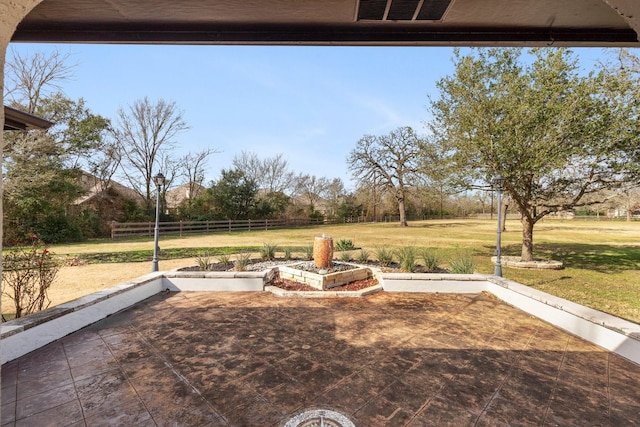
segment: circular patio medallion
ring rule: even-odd
[[[279,425],[282,427],[357,427],[346,415],[332,409],[326,408],[316,407],[314,408],[308,408],[298,412]]]

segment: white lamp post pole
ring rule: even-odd
[[[502,188],[504,179],[499,173],[494,179],[494,184],[496,188],[497,192],[497,239],[495,255],[496,255],[496,260],[494,272],[494,276],[502,277],[501,254],[501,242],[502,220],[502,211],[501,207],[502,199]]]
[[[159,225],[160,203],[160,194],[161,186],[165,183],[165,178],[162,173],[158,173],[154,178],[155,183],[157,188],[156,201],[155,221],[154,238],[154,250],[152,263],[152,267],[151,272],[158,272],[158,259],[159,247],[158,243],[159,239]]]

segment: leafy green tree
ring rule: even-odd
[[[357,202],[355,195],[351,194],[348,194],[343,197],[341,204],[337,208],[336,216],[341,219],[346,221],[347,220],[360,217],[362,214],[364,209],[362,205]]]
[[[65,64],[69,57],[56,52],[48,54],[37,53],[30,57],[24,57],[14,52],[8,61],[8,92],[7,99],[13,107],[41,116],[55,123],[50,129],[7,132],[4,137],[5,142],[3,171],[4,175],[3,214],[6,225],[5,242],[10,243],[20,242],[25,235],[36,233],[46,241],[51,243],[78,239],[82,237],[81,229],[67,210],[70,203],[78,197],[80,190],[78,183],[79,167],[86,165],[101,144],[109,124],[108,120],[92,113],[86,106],[84,99],[72,100],[59,91],[59,84],[71,76],[71,67]]]
[[[282,192],[275,191],[273,192],[268,192],[257,198],[256,215],[260,218],[275,218],[282,217],[291,203],[291,198]]]
[[[68,98],[63,93],[56,93],[49,97],[41,99],[41,104],[37,109],[36,113],[54,123],[54,126],[47,130],[47,134],[55,141],[59,149],[64,153],[63,166],[68,169],[89,168],[95,161],[96,154],[103,150],[104,145],[109,142],[110,121],[106,118],[92,113],[86,105],[86,101],[82,97],[76,101]]]
[[[433,118],[429,126],[438,143],[453,155],[458,171],[466,171],[466,183],[469,188],[483,182],[489,184],[499,173],[504,179],[504,189],[522,216],[522,260],[533,260],[533,230],[536,223],[547,215],[598,202],[598,195],[628,179],[626,167],[627,149],[636,139],[638,107],[637,102],[628,102],[627,91],[633,86],[628,74],[603,68],[585,75],[580,69],[575,55],[567,49],[533,49],[525,56],[520,49],[476,49],[465,55],[455,50],[455,72],[436,83],[441,93],[438,98],[431,100],[430,111]]]
[[[217,217],[234,220],[249,219],[254,213],[256,208],[258,187],[255,181],[246,177],[243,172],[235,169],[229,170],[222,169],[221,177],[218,181],[214,183],[210,190],[211,197]]]
[[[401,226],[407,226],[406,211],[406,200],[409,189],[414,185],[418,171],[418,157],[420,153],[421,139],[411,127],[401,127],[392,131],[387,135],[378,136],[366,135],[357,142],[357,146],[351,151],[346,163],[354,176],[360,184],[373,181],[377,178],[389,193],[393,195],[397,203]]]
[[[84,100],[73,101],[58,93],[49,98],[39,98],[43,108],[36,108],[36,113],[56,123],[50,130],[34,130],[10,132],[5,135],[6,144],[4,169],[5,175],[5,216],[9,224],[13,224],[14,232],[18,235],[35,232],[48,242],[76,240],[82,237],[74,218],[67,211],[70,204],[77,198],[81,191],[79,184],[80,166],[87,166],[103,142],[109,123],[105,118],[91,113],[84,105]],[[22,107],[14,103],[17,108]]]

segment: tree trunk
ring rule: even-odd
[[[508,203],[504,201],[504,198],[502,202],[501,213],[501,230],[502,232],[506,232],[506,223],[507,213],[509,205]]]
[[[533,229],[535,223],[525,216],[523,216],[522,219],[523,232],[522,237],[522,250],[521,257],[522,261],[533,261]]]
[[[398,198],[398,204],[400,221],[400,225],[404,227],[408,226],[407,219],[406,221],[405,203],[404,198]]]

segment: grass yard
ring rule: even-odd
[[[556,271],[539,271],[521,270],[503,267],[503,276],[552,294],[640,323],[640,222],[582,221],[549,219],[537,224],[534,233],[535,256],[563,261],[566,268]],[[244,249],[255,252],[265,243],[292,248],[294,255],[301,255],[302,248],[311,245],[315,236],[323,234],[333,237],[334,243],[342,239],[352,240],[356,247],[368,250],[374,259],[375,249],[382,246],[397,248],[411,246],[436,249],[442,261],[441,265],[447,268],[447,260],[461,253],[472,255],[478,273],[493,273],[493,267],[489,259],[495,251],[496,229],[495,221],[471,220],[434,220],[413,222],[405,229],[394,223],[352,224],[312,227],[287,230],[240,232],[182,237],[161,236],[160,270],[165,270],[196,264],[195,257],[204,253],[236,253]],[[50,291],[53,306],[150,272],[153,243],[149,238],[123,241],[98,241],[74,245],[59,245],[51,248],[55,254],[68,258],[77,257],[88,261],[85,265],[63,267]],[[519,221],[510,219],[507,223],[507,231],[502,233],[503,255],[520,255],[521,229]],[[2,310],[5,314],[13,312],[11,303],[3,296]]]

